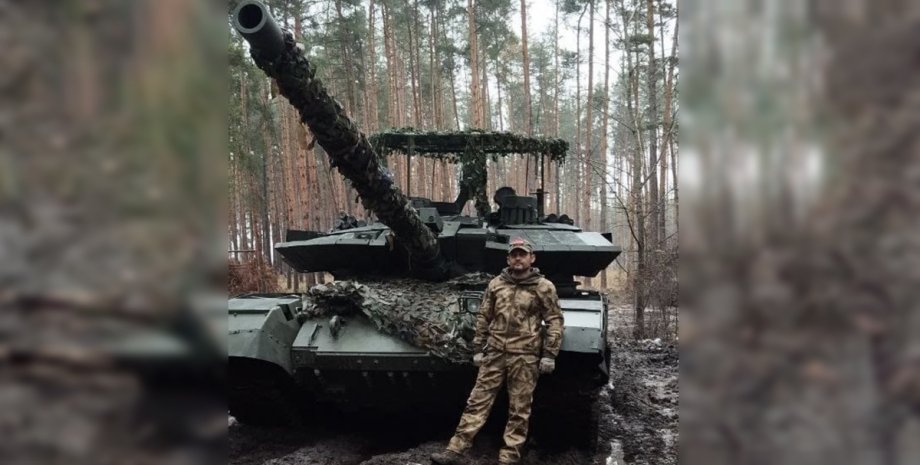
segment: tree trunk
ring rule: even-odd
[[[230,244],[232,250],[239,250],[238,229],[238,221],[236,213],[238,208],[239,185],[237,179],[237,167],[239,154],[233,154],[229,166],[229,177],[231,184],[229,213]],[[233,253],[233,258],[238,261],[238,253]]]
[[[529,87],[529,59],[528,64],[524,66],[523,70],[525,78],[525,91],[523,95],[523,106],[525,114],[523,120],[523,129],[526,134],[532,135],[532,108]],[[535,168],[531,168],[533,161],[531,156],[524,156],[525,168],[523,174],[523,191],[526,195],[532,192],[533,180],[535,176]],[[522,38],[526,47],[526,35]],[[524,6],[524,0],[522,0],[522,9]]]
[[[384,26],[384,42],[388,76],[388,122],[391,127],[397,127],[401,126],[400,107],[400,89],[397,69],[399,65],[397,61],[394,39],[394,31],[393,20],[390,13],[390,9],[385,3],[381,4]]]
[[[676,156],[674,148],[673,125],[672,113],[674,82],[674,70],[677,57],[677,51],[679,27],[679,20],[675,20],[675,29],[673,34],[672,45],[666,80],[664,101],[665,105],[664,116],[665,145],[667,146],[671,163],[671,170],[674,193],[674,230],[676,234],[679,230],[679,203]],[[663,169],[663,175],[666,171],[666,165]]]
[[[262,259],[262,238],[260,206],[259,198],[260,194],[256,187],[255,173],[249,171],[246,175],[248,191],[249,192],[247,210],[250,219],[251,235],[251,241],[250,249],[255,250],[251,256],[254,262],[261,263]],[[260,285],[260,291],[262,290]]]
[[[653,252],[660,247],[660,240],[664,235],[663,209],[659,203],[658,180],[657,172],[658,166],[658,133],[657,68],[655,61],[655,55],[654,0],[646,0],[646,25],[649,38],[648,50],[649,58],[647,69],[647,88],[649,108],[648,122],[649,128],[648,142],[649,150],[648,171],[649,193],[649,205],[652,221],[649,244],[650,248]]]
[[[454,129],[459,130],[460,126],[458,106],[457,97],[456,82],[454,74],[453,69],[449,69],[449,78],[451,86],[452,105],[454,120]]]
[[[668,166],[669,156],[668,156],[671,116],[670,118],[671,106],[670,100],[671,96],[670,88],[668,90],[667,72],[669,60],[665,52],[664,23],[664,17],[659,7],[659,12],[658,17],[660,26],[659,33],[661,72],[664,77],[664,87],[663,94],[664,107],[662,113],[662,128],[660,152],[658,157],[659,165],[659,199],[661,206],[660,218],[661,218],[660,232],[662,241],[666,241],[667,235],[668,187]],[[662,248],[666,248],[668,244],[662,244]]]
[[[502,94],[501,89],[505,79],[501,70],[501,63],[495,62],[496,74],[497,101],[498,109],[498,123],[499,131],[504,131],[503,112]],[[511,116],[509,113],[509,117]]]
[[[441,114],[439,92],[438,90],[440,78],[437,65],[438,61],[437,51],[435,46],[437,31],[435,8],[433,7],[429,13],[429,33],[428,37],[429,55],[430,100],[431,106],[431,124],[434,129],[439,129],[441,125]],[[434,192],[434,187],[431,191]]]
[[[287,188],[284,177],[282,159],[283,154],[280,149],[280,141],[276,141],[279,143],[279,149],[274,153],[272,183],[275,189],[274,216],[274,232],[273,237],[274,245],[284,241],[284,231],[289,223],[285,202],[286,190]],[[275,252],[273,244],[273,261],[277,273],[282,274],[285,264]]]
[[[411,80],[410,78],[411,87],[413,110],[413,125],[417,128],[422,128],[421,113],[421,108],[419,84],[419,73],[420,67],[417,54],[418,48],[417,15],[418,2],[415,0],[413,10],[413,15],[407,27],[409,39],[409,51]]]
[[[559,4],[561,0],[557,0],[555,5],[554,28],[554,56],[555,68],[554,79],[553,102],[553,109],[554,136],[558,138],[560,133],[559,102],[559,76],[561,72],[559,64]],[[554,168],[555,202],[555,209],[557,214],[561,214],[561,184],[559,181],[559,174],[560,164],[555,164]]]
[[[394,79],[393,84],[395,100],[394,106],[396,117],[395,121],[396,127],[402,127],[406,124],[407,108],[405,104],[405,96],[406,88],[404,84],[406,82],[405,77],[405,64],[399,47],[396,42],[397,38],[397,28],[391,16],[391,33],[390,37],[394,58]],[[404,173],[404,170],[400,170],[399,173]]]
[[[468,0],[468,22],[469,42],[470,72],[472,80],[471,85],[471,118],[470,125],[474,128],[484,128],[484,122],[483,105],[481,91],[478,44],[478,33],[475,18],[476,5],[474,0]]]
[[[584,157],[583,192],[582,204],[583,212],[582,219],[584,227],[591,228],[591,202],[592,173],[593,169],[592,164],[592,137],[593,117],[592,113],[593,85],[594,34],[594,0],[589,0],[589,46],[588,69],[588,82],[586,108]]]
[[[526,0],[521,0],[521,27],[522,55],[523,59],[524,97],[524,128],[528,136],[533,136],[532,109],[530,86],[530,64],[528,52],[527,24],[526,17]]]
[[[450,85],[450,92],[452,103],[452,110],[455,129],[459,129],[459,119],[456,95],[456,85],[452,67],[448,70],[448,74]],[[443,128],[446,129],[450,127],[447,123],[449,116],[445,114],[443,95],[444,93],[440,86],[441,82],[439,78],[439,87],[438,98],[440,109],[441,123]],[[443,16],[440,9],[440,2],[437,2],[435,22],[437,29],[437,33],[435,39],[436,44],[440,38],[443,27]],[[446,163],[442,163],[444,178],[448,187],[448,194],[450,194],[450,180],[452,176],[452,169]],[[438,63],[439,74],[440,76],[440,63]]]
[[[634,338],[644,338],[645,330],[644,320],[646,267],[645,252],[646,235],[645,226],[645,214],[642,195],[643,179],[642,181],[644,151],[642,142],[638,104],[638,72],[637,67],[638,57],[634,60],[635,49],[627,49],[625,53],[627,62],[626,68],[628,77],[626,87],[627,112],[632,124],[630,130],[632,137],[631,175],[629,208],[627,214],[627,222],[632,240],[636,247],[635,266],[631,278],[633,285],[635,321]],[[624,31],[628,29],[630,24],[630,16],[626,11],[621,2],[621,12]],[[637,34],[637,21],[633,21],[633,35]]]
[[[278,104],[278,113],[280,117],[281,133],[281,156],[279,161],[281,173],[281,177],[284,188],[283,205],[285,212],[285,224],[286,228],[293,228],[295,218],[294,211],[294,181],[288,177],[293,176],[294,170],[290,167],[293,149],[292,138],[290,134],[290,125],[287,115],[287,105]]]
[[[271,263],[270,235],[270,231],[268,209],[268,186],[267,171],[268,153],[263,153],[261,159],[261,167],[259,193],[260,191],[258,208],[260,217],[260,246],[262,258],[268,263]]]
[[[319,210],[321,204],[309,200],[318,198],[318,179],[322,179],[322,174],[316,171],[316,157],[312,147],[307,141],[312,139],[308,129],[294,117],[291,122],[295,125],[295,130],[298,135],[297,140],[300,155],[296,157],[298,186],[297,197],[299,204],[299,214],[298,223],[303,229],[311,219],[318,228],[321,217]],[[311,199],[308,190],[311,186],[314,194]]]
[[[395,43],[395,29],[390,9],[386,3],[381,3],[384,26],[384,38],[388,77],[388,127],[402,127],[401,88],[399,77],[399,66]],[[403,185],[404,172],[402,168],[401,157],[395,156],[390,158],[389,168],[395,179],[397,186]]]
[[[632,111],[634,123],[633,134],[635,143],[632,160],[632,180],[631,184],[634,216],[637,228],[634,234],[634,239],[636,243],[636,269],[634,277],[635,299],[635,311],[636,319],[635,336],[638,340],[645,336],[644,314],[645,306],[647,257],[645,253],[647,241],[646,220],[646,210],[642,193],[644,185],[643,174],[645,169],[643,159],[644,149],[639,122],[638,93],[639,85],[638,56],[636,56],[636,66],[630,65],[630,77],[632,92]]]
[[[581,97],[580,74],[580,45],[581,23],[586,10],[582,10],[577,23],[576,50],[576,112],[575,116],[576,122],[575,149],[575,156],[576,162],[581,155],[582,157],[581,142]],[[574,175],[571,179],[575,184],[568,184],[576,186],[574,190],[574,202],[572,210],[574,214],[575,223],[580,226],[584,226],[581,220],[581,211],[579,198],[580,190],[578,187],[578,177]],[[578,171],[577,165],[573,164],[571,170],[567,169],[567,171]]]
[[[626,232],[626,226],[629,226],[628,205],[623,204],[623,199],[627,197],[626,184],[623,180],[623,175],[626,171],[625,158],[629,140],[631,136],[625,124],[617,124],[614,137],[617,142],[614,146],[614,170],[616,182],[614,187],[618,201],[618,207],[614,212],[613,224],[620,226],[614,228],[615,243],[625,245],[632,244],[632,239]],[[619,118],[626,119],[623,112],[624,101],[628,101],[628,92],[623,84],[627,67],[625,53],[621,53],[618,79],[621,88],[625,93],[625,97],[617,99],[616,112]],[[622,265],[628,270],[631,264],[631,254],[621,255]]]
[[[308,228],[308,221],[316,221],[315,208],[312,203],[305,202],[304,197],[310,195],[309,189],[314,188],[315,184],[310,182],[309,174],[305,167],[307,162],[306,151],[308,133],[304,130],[302,125],[296,118],[293,107],[288,104],[282,104],[282,114],[286,116],[290,152],[288,156],[290,165],[291,187],[290,197],[291,205],[289,209],[291,213],[292,227],[301,228]],[[296,40],[302,36],[302,25],[300,15],[294,14],[294,34]]]
[[[594,31],[594,0],[589,0],[589,47],[588,70],[588,81],[586,107],[584,156],[583,191],[582,205],[583,211],[582,219],[583,227],[590,229],[592,225],[591,199],[592,195],[593,161],[593,143],[592,139],[593,117],[593,87]],[[587,287],[592,287],[592,278],[585,278],[585,283]]]
[[[600,226],[599,230],[602,232],[608,232],[608,223],[607,218],[608,214],[607,191],[607,165],[609,110],[609,81],[610,59],[610,6],[611,0],[605,0],[605,56],[604,79],[604,96],[603,119],[599,154],[601,169],[601,178],[599,195],[600,199]],[[601,274],[600,287],[606,290],[608,286],[607,279],[607,268]]]
[[[418,129],[424,128],[424,123],[422,117],[422,108],[421,99],[419,41],[418,8],[418,1],[416,0],[413,4],[411,17],[407,28],[408,30],[410,47],[409,51],[410,59],[411,85],[413,112],[413,126]],[[415,157],[409,160],[410,166],[409,176],[414,180],[421,181],[423,177],[414,173],[425,173],[426,169],[425,157]],[[423,197],[428,196],[425,191],[426,183],[422,182],[415,182],[411,184],[417,186],[414,195]]]
[[[346,112],[350,115],[355,115],[356,109],[356,98],[357,94],[355,90],[353,74],[355,70],[350,48],[347,46],[351,43],[346,34],[345,28],[340,27],[340,48],[344,65],[346,69],[345,75],[346,99]],[[335,6],[337,18],[340,23],[344,23],[344,17],[341,6],[341,0],[335,0]]]
[[[246,213],[251,193],[246,182],[249,173],[245,171],[243,163],[251,156],[251,152],[248,142],[244,141],[242,145],[243,152],[240,156],[240,164],[238,164],[238,179],[240,190],[240,196],[238,206],[238,213],[240,220],[240,243],[242,247],[250,248],[251,244],[249,240],[249,235],[250,231]],[[241,113],[244,127],[249,128],[247,88],[245,74],[241,74],[240,84],[241,88]],[[249,261],[251,256],[244,254],[244,261]]]
[[[274,120],[261,126],[261,133],[263,145],[263,154],[261,158],[261,204],[260,208],[262,231],[262,250],[264,259],[266,263],[271,264],[272,260],[271,236],[270,211],[271,202],[275,196],[270,195],[269,172],[271,166],[270,162],[273,153],[271,136],[269,132],[269,124],[274,125]],[[260,93],[260,103],[269,113],[268,104],[268,91],[266,90]],[[274,190],[274,183],[272,183],[272,193]]]
[[[378,128],[377,82],[376,81],[376,62],[375,39],[375,0],[369,0],[367,40],[368,51],[366,65],[366,80],[365,89],[366,99],[368,103],[366,111],[368,115],[367,118],[366,130],[370,132],[376,132]]]
[[[483,110],[483,117],[484,125],[482,128],[486,130],[492,130],[492,116],[489,92],[487,64],[485,51],[481,51],[480,61],[481,65],[480,71],[482,76],[481,81],[482,90],[481,91]]]

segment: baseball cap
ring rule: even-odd
[[[533,253],[533,248],[531,244],[523,238],[518,237],[511,240],[509,244],[510,248],[509,249],[509,255],[514,249],[519,249],[524,251],[528,253]]]

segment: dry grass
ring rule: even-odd
[[[230,262],[228,268],[228,294],[232,296],[249,293],[260,292],[280,292],[282,288],[281,284],[281,277],[267,264],[260,261],[241,263]]]

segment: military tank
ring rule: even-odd
[[[318,405],[334,404],[344,408],[412,409],[436,404],[461,407],[476,377],[469,340],[486,283],[504,267],[510,239],[520,237],[532,242],[540,269],[556,285],[565,319],[564,339],[555,372],[540,379],[534,411],[538,417],[543,397],[567,399],[559,404],[571,414],[608,381],[607,301],[604,293],[579,288],[573,276],[596,276],[620,254],[610,235],[580,229],[566,215],[545,214],[542,168],[536,195],[521,195],[504,186],[491,197],[498,208],[493,212],[486,191],[487,161],[516,154],[535,157],[541,169],[545,162],[563,162],[568,146],[565,141],[475,130],[447,133],[406,130],[381,133],[368,138],[360,132],[323,85],[291,34],[280,30],[263,3],[245,0],[233,11],[232,24],[249,43],[253,59],[298,111],[337,170],[351,183],[366,210],[376,216],[376,221],[327,231],[288,231],[285,241],[274,248],[298,272],[329,272],[336,280],[300,294],[250,294],[229,299],[229,412],[243,423],[276,423],[294,421]],[[383,162],[385,155],[433,157],[462,165],[459,195],[454,199],[437,201],[401,192]]]

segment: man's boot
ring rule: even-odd
[[[462,455],[456,452],[449,450],[444,450],[446,451],[434,453],[430,456],[432,463],[440,465],[465,465],[466,461]]]

